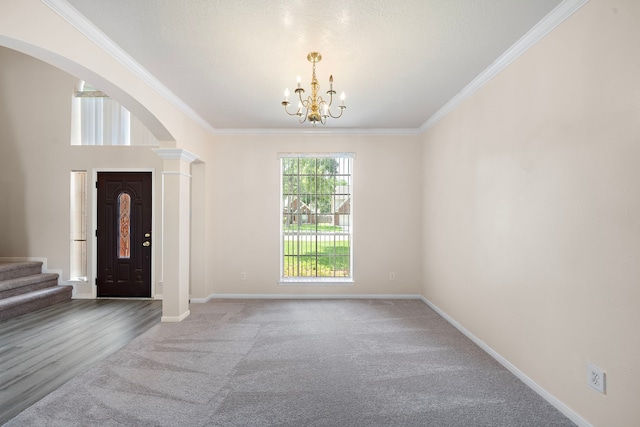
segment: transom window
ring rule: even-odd
[[[280,154],[281,168],[281,281],[300,281],[314,282],[339,281],[352,281],[352,230],[352,165],[353,155],[348,153],[306,154],[288,154]]]
[[[107,94],[82,81],[79,84],[80,90],[75,91],[72,106],[72,118],[71,145],[105,145],[128,146],[133,145],[158,146],[159,142],[155,137],[138,118],[133,115],[117,101],[111,98]]]

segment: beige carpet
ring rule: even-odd
[[[219,300],[191,306],[191,316],[181,323],[157,325],[93,368],[72,380],[9,422],[8,426],[406,426],[574,426],[570,421],[419,300]]]

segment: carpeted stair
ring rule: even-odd
[[[30,312],[64,301],[70,300],[72,296],[72,286],[58,286],[58,274],[42,273],[42,262],[28,261],[30,262],[0,262],[0,321],[15,317]]]

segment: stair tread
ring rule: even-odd
[[[24,293],[14,296],[0,299],[0,321],[2,321],[25,314],[33,312],[52,305],[67,301],[71,301],[72,297],[72,286],[61,285],[63,286],[54,286],[42,289]]]
[[[32,300],[46,297],[53,294],[65,292],[68,292],[71,286],[63,285],[55,286],[33,291],[26,293],[2,299],[0,299],[0,309],[4,306],[11,306],[24,300]]]
[[[55,280],[57,282],[59,275],[56,273],[43,273],[32,275],[19,277],[0,281],[0,291],[7,290],[42,282]]]
[[[19,269],[27,267],[31,267],[42,266],[43,263],[40,261],[18,261],[16,262],[0,261],[0,272],[5,271]]]
[[[42,269],[43,263],[40,261],[26,261],[14,262],[0,261],[0,281],[13,279],[19,277],[30,276],[35,274],[42,273]]]

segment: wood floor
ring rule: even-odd
[[[161,301],[139,300],[71,300],[28,314],[0,322],[0,424],[4,423],[72,378],[124,346],[131,340],[159,322],[161,317]]]

